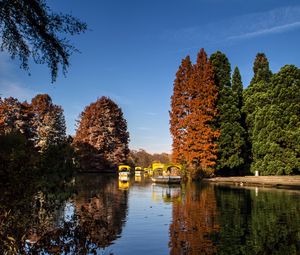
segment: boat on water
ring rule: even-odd
[[[142,176],[144,173],[144,171],[142,167],[137,166],[136,168],[135,166],[135,176]]]
[[[130,175],[131,167],[127,165],[119,165],[118,168],[119,181],[126,182],[128,182],[130,178]]]
[[[153,175],[151,178],[152,182],[156,183],[171,184],[178,184],[180,183],[182,178],[181,177],[177,168],[175,170],[173,165],[172,165],[168,167],[167,165],[159,163],[153,163],[152,165],[153,171]]]
[[[181,182],[181,178],[182,180],[181,176],[156,176],[151,178],[152,182],[157,183],[174,184],[180,184]]]

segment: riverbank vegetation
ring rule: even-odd
[[[282,175],[299,174],[300,164],[300,93],[300,71],[296,66],[286,65],[277,73],[273,74],[270,69],[268,60],[264,53],[258,53],[254,61],[253,70],[254,74],[249,86],[244,90],[238,66],[231,74],[231,65],[225,54],[218,50],[209,57],[202,48],[197,56],[196,63],[192,63],[189,56],[183,59],[176,74],[173,93],[171,98],[170,129],[173,138],[172,151],[172,162],[181,164],[194,179],[205,176],[227,176],[251,174],[257,171],[262,175]],[[166,154],[149,154],[143,150],[130,152],[128,147],[129,139],[127,124],[120,107],[109,98],[103,97],[86,107],[79,118],[75,137],[67,137],[63,108],[54,104],[48,94],[34,96],[30,103],[20,102],[13,97],[0,99],[0,138],[1,142],[0,165],[0,176],[8,179],[11,172],[20,176],[36,171],[68,171],[76,168],[83,171],[103,172],[115,170],[118,164],[126,163],[135,166],[148,167],[154,161],[169,163],[171,158]]]
[[[282,67],[278,73],[273,74],[269,68],[269,63],[264,53],[258,53],[255,59],[253,67],[254,75],[248,87],[243,90],[242,79],[237,66],[231,76],[231,66],[225,54],[219,51],[211,55],[209,59],[202,48],[197,57],[196,63],[192,64],[189,56],[183,59],[176,74],[171,100],[170,123],[170,129],[173,139],[172,150],[173,162],[185,165],[190,175],[194,178],[205,176],[225,175],[223,176],[252,174],[257,171],[262,175],[276,175],[299,174],[300,170],[300,143],[299,139],[300,113],[300,71],[296,66],[288,65]]]

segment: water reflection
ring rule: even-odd
[[[62,226],[44,235],[31,249],[31,251],[38,252],[46,252],[52,254],[55,247],[55,253],[62,254],[66,253],[77,254],[98,253],[113,242],[120,235],[124,224],[127,211],[127,206],[128,192],[125,190],[119,190],[118,183],[116,176],[99,176],[91,174],[85,175],[77,176],[75,185],[76,195],[72,198],[68,204],[71,209],[65,209],[65,216],[67,215],[70,220],[64,221]]]
[[[153,183],[152,186],[152,200],[156,202],[162,201],[165,203],[171,203],[175,201],[181,201],[182,195],[182,190],[180,185],[176,185],[160,184]]]
[[[172,222],[170,226],[170,254],[215,254],[217,250],[212,238],[220,231],[220,227],[218,223],[217,214],[217,207],[216,203],[215,192],[212,186],[208,186],[202,187],[191,182],[186,188],[184,193],[182,199],[173,203],[172,218]]]
[[[44,175],[42,180],[48,184],[43,186],[43,189],[37,189],[36,179],[32,184],[30,183],[15,185],[10,189],[6,188],[1,194],[0,213],[0,254],[50,254],[86,254],[92,252],[96,252],[109,245],[120,235],[126,218],[127,210],[128,191],[119,190],[117,178],[109,176],[101,176],[82,175],[76,177],[75,184],[73,178],[67,183],[58,183],[50,178],[46,180]]]
[[[117,176],[86,174],[74,178],[70,176],[62,181],[46,176],[13,185],[4,182],[0,187],[0,254],[60,254],[169,254],[275,254],[300,254],[300,191],[292,191],[257,188],[240,188],[189,183],[181,185],[153,185],[148,177],[137,178],[133,177],[127,182],[120,181]]]
[[[216,243],[218,250],[218,254],[300,254],[300,191],[291,191],[268,189],[235,189],[228,187],[218,187],[216,191],[217,204],[222,213],[219,214],[219,220],[221,227]]]

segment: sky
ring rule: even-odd
[[[19,68],[20,63],[16,60],[11,60],[6,52],[0,52],[0,94],[4,97],[12,96],[22,100],[30,101],[36,94],[45,93],[50,95],[54,103],[63,106],[67,127],[67,133],[73,135],[76,131],[76,120],[85,107],[102,96],[108,96],[121,107],[128,125],[131,149],[144,149],[150,153],[171,152],[172,139],[169,130],[169,112],[175,74],[183,58],[189,54],[194,63],[199,49],[204,48],[209,55],[219,50],[226,54],[233,70],[237,65],[241,72],[244,88],[248,85],[253,74],[252,67],[255,56],[258,52],[264,52],[268,58],[272,72],[278,72],[282,66],[290,63],[300,67],[300,0],[254,0],[250,1],[238,0],[93,0],[47,0],[48,5],[53,11],[71,14],[87,23],[88,29],[85,33],[69,38],[71,42],[80,52],[72,55],[70,60],[71,65],[66,76],[60,73],[56,82],[52,84],[48,66],[30,63],[30,75]]]

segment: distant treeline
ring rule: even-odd
[[[171,155],[166,153],[157,153],[151,154],[142,149],[138,149],[140,150],[131,150],[129,154],[128,160],[128,164],[132,166],[139,166],[144,168],[151,167],[153,162],[159,162],[165,164],[167,164],[171,162]]]
[[[255,59],[253,67],[254,75],[248,87],[244,90],[239,70],[236,66],[232,75],[231,66],[228,59],[224,53],[217,51],[208,58],[203,48],[197,56],[196,64],[192,64],[189,56],[183,59],[176,74],[173,93],[171,98],[170,129],[173,139],[172,147],[173,151],[172,156],[173,161],[184,165],[193,178],[198,178],[202,176],[229,175],[241,175],[258,172],[262,175],[283,175],[300,173],[300,71],[296,66],[286,65],[277,73],[273,74],[269,68],[269,63],[264,53],[258,53]]]

